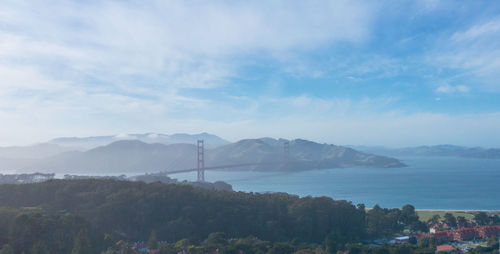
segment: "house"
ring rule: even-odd
[[[429,232],[430,234],[434,234],[438,231],[438,227],[437,226],[433,226],[429,228]]]
[[[484,226],[477,228],[461,228],[457,230],[439,231],[433,231],[436,233],[424,234],[420,234],[419,239],[427,237],[438,239],[445,241],[466,241],[481,238],[485,239],[490,237],[500,235],[500,225],[491,225],[489,226]]]
[[[436,231],[433,235],[434,238],[439,239],[446,241],[448,241],[454,239],[450,236],[449,231]]]
[[[408,243],[409,241],[409,236],[400,236],[402,237],[398,237],[394,238],[395,243]]]
[[[442,252],[450,252],[455,250],[456,248],[448,244],[442,244],[444,245],[440,245],[436,247],[436,251],[435,252],[436,254]]]
[[[497,226],[485,226],[481,227],[478,229],[478,233],[481,238],[488,238],[492,236],[496,236],[500,234],[500,225],[495,225]]]
[[[479,234],[477,229],[475,228],[461,228],[461,229],[453,231],[452,233],[453,237],[453,240],[460,241],[471,240],[479,237]]]

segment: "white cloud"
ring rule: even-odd
[[[213,2],[157,1],[145,1],[78,2],[57,1],[53,4],[48,4],[44,1],[35,1],[29,4],[20,4],[16,0],[2,4],[0,13],[6,13],[4,22],[6,29],[0,29],[4,39],[0,47],[0,54],[12,61],[21,61],[41,67],[48,62],[54,64],[56,68],[64,67],[69,73],[92,77],[103,81],[116,83],[132,76],[138,76],[162,85],[172,87],[206,87],[217,86],[237,71],[234,60],[234,56],[261,53],[265,55],[309,49],[337,41],[359,41],[367,36],[372,15],[369,5],[351,1],[320,1],[316,2],[280,1],[261,3],[217,1]]]
[[[43,91],[50,91],[67,88],[69,83],[65,81],[55,80],[49,80],[35,68],[30,66],[6,66],[0,64],[0,95],[5,94],[10,91],[29,90],[36,91],[34,90]]]
[[[436,92],[449,94],[454,93],[464,93],[469,92],[470,89],[467,86],[463,85],[457,85],[455,86],[447,84],[445,84],[438,87],[437,86]]]
[[[296,54],[339,41],[358,42],[369,36],[373,6],[356,1],[316,1],[312,2],[294,1],[255,2],[239,1],[58,1],[24,1],[6,0],[0,6],[0,122],[5,123],[0,128],[2,135],[15,140],[13,131],[37,126],[36,135],[55,133],[74,135],[66,130],[83,132],[120,130],[129,125],[151,128],[163,121],[150,119],[200,118],[196,111],[206,108],[238,113],[234,106],[215,101],[179,96],[179,88],[211,88],[223,85],[236,76],[248,56],[270,58]],[[21,142],[29,135],[18,133]]]
[[[436,47],[428,56],[428,61],[437,65],[440,69],[445,68],[455,70],[458,74],[454,75],[459,78],[465,77],[474,81],[474,86],[484,91],[499,91],[500,87],[497,81],[500,77],[500,45],[498,42],[500,39],[500,17],[497,16],[490,19],[478,23],[467,28],[457,31],[451,35],[445,40],[438,40]]]
[[[134,139],[135,137],[125,133],[122,133],[115,135],[115,138],[118,139],[123,139],[121,140],[130,139]]]
[[[54,1],[29,1],[5,0],[0,7],[0,122],[5,123],[0,128],[4,140],[15,140],[17,135],[21,142],[36,135],[49,138],[48,134],[75,135],[69,131],[87,133],[91,131],[115,133],[130,125],[137,130],[139,125],[154,129],[155,124],[168,126],[173,119],[190,117],[204,118],[197,113],[207,107],[214,110],[238,113],[234,106],[215,101],[181,96],[179,90],[186,88],[208,89],[225,85],[236,76],[249,57],[269,58],[296,57],[305,52],[337,42],[358,43],[369,36],[374,10],[372,5],[356,1],[283,1],[261,2],[233,1]],[[13,134],[22,128],[24,134]],[[38,127],[28,135],[30,127]],[[254,110],[250,104],[247,111]],[[169,119],[164,121],[150,119]]]
[[[304,64],[302,55],[312,50],[343,42],[360,44],[370,36],[376,6],[356,1],[278,1],[264,2],[230,1],[30,1],[5,0],[0,7],[0,138],[4,144],[27,143],[62,136],[149,132],[212,132],[234,140],[244,137],[270,136],[292,138],[301,137],[341,144],[427,144],[436,143],[489,144],[500,140],[484,138],[498,134],[499,114],[461,115],[454,116],[435,114],[407,114],[391,110],[397,101],[397,97],[353,99],[349,98],[318,98],[306,94],[281,98],[242,96],[224,97],[225,101],[194,98],[179,92],[185,88],[210,89],[228,84],[248,62],[271,59],[281,63],[292,62],[283,71],[318,79],[330,75],[339,75],[356,80],[392,77],[404,72],[407,61],[374,54],[364,57],[333,60],[324,66]],[[455,33],[430,58],[441,65],[463,70],[464,74],[497,76],[500,68],[500,49],[497,42],[499,32],[492,19]],[[443,85],[435,90],[439,93],[464,93],[475,88],[471,83],[467,85]],[[428,11],[436,9],[437,1],[424,1],[424,6]]]
[[[148,138],[154,139],[159,137],[160,136],[156,133],[151,133],[147,135],[147,139]]]
[[[493,19],[477,25],[475,25],[464,31],[459,31],[453,34],[451,38],[452,40],[457,41],[472,40],[480,38],[485,36],[489,36],[500,32],[500,17],[496,17]]]

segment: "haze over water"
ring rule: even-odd
[[[376,204],[387,208],[400,207],[409,203],[420,209],[495,210],[500,210],[500,160],[491,160],[449,157],[401,157],[400,159],[410,166],[403,168],[351,168],[307,171],[291,173],[283,173],[206,171],[206,177],[208,181],[214,181],[221,180],[230,183],[235,191],[262,192],[285,192],[302,196],[327,196],[339,200],[349,200],[356,204],[362,203],[371,208]],[[180,179],[195,180],[195,173],[172,175],[172,177]]]

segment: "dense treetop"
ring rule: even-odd
[[[377,206],[367,212],[363,205],[356,206],[349,202],[336,200],[326,197],[300,197],[283,193],[264,194],[210,190],[175,184],[132,182],[127,181],[86,179],[84,180],[51,180],[43,183],[19,185],[0,185],[0,206],[5,208],[1,211],[0,224],[5,225],[0,228],[0,244],[10,243],[16,252],[25,249],[35,248],[42,249],[47,248],[56,253],[76,252],[94,245],[94,249],[102,249],[106,247],[105,235],[112,243],[120,240],[131,241],[157,239],[161,241],[175,242],[185,238],[196,242],[204,239],[213,232],[220,232],[229,239],[253,236],[258,239],[275,242],[285,242],[294,239],[299,242],[325,244],[339,250],[347,243],[359,242],[365,239],[392,235],[402,230],[405,225],[421,228],[413,207],[408,205],[401,209],[383,209]],[[61,239],[62,243],[55,243],[52,239]],[[35,235],[44,235],[41,239]]]

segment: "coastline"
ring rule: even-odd
[[[500,213],[500,210],[490,210],[472,209],[415,209],[415,211],[432,212],[483,212]]]

